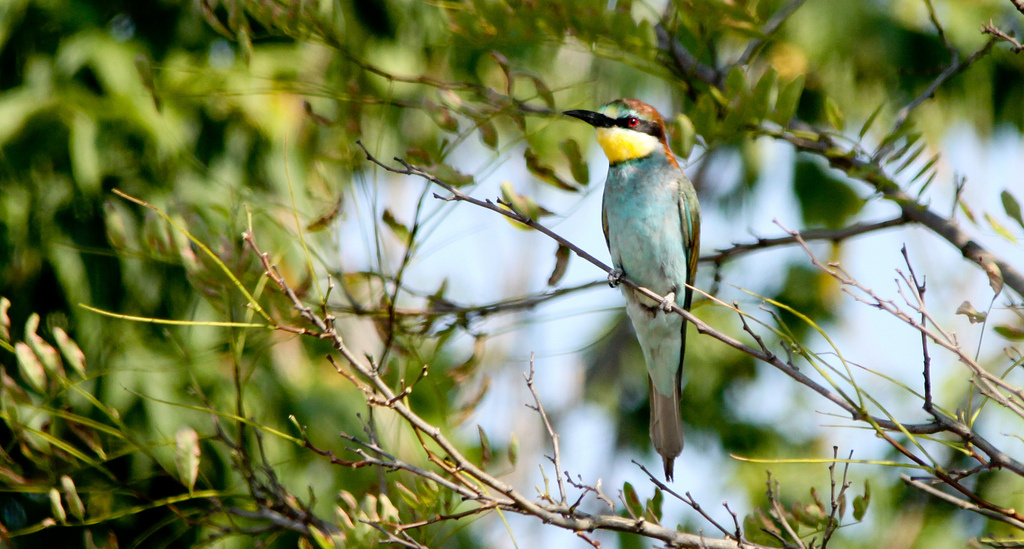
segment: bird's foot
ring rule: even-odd
[[[620,268],[615,268],[608,273],[608,282],[611,288],[615,288],[620,284],[622,280],[625,275],[624,271]]]
[[[660,303],[659,308],[666,313],[671,312],[676,305],[675,298],[675,292],[671,292],[665,296]]]

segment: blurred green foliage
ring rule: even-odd
[[[451,183],[469,187],[506,160],[527,169],[537,184],[571,195],[591,188],[583,128],[554,123],[553,112],[574,106],[593,107],[615,97],[666,98],[682,116],[673,126],[676,142],[689,151],[698,133],[712,152],[697,178],[703,208],[730,214],[765,181],[752,127],[801,121],[855,134],[869,117],[874,123],[858,137],[877,143],[889,137],[909,155],[921,135],[931,141],[961,123],[984,135],[1003,124],[1024,130],[1024,58],[998,48],[924,104],[899,136],[888,136],[898,110],[943,71],[951,56],[916,2],[809,2],[716,88],[684,75],[660,47],[655,26],[663,16],[646,2],[494,2],[202,0],[186,1],[10,0],[0,5],[0,290],[10,333],[0,339],[0,484],[0,538],[15,545],[181,547],[213,542],[241,546],[327,543],[322,535],[231,511],[273,501],[284,517],[325,516],[348,546],[377,546],[382,534],[358,519],[417,520],[466,508],[453,495],[423,479],[344,468],[305,448],[299,434],[340,455],[346,451],[338,430],[362,437],[379,426],[386,443],[410,460],[425,461],[410,433],[388,414],[368,412],[362,396],[324,361],[330,345],[298,336],[202,322],[264,323],[234,284],[241,283],[273,317],[299,323],[289,302],[263,279],[261,265],[239,236],[251,225],[260,243],[308,303],[320,303],[331,273],[340,328],[381,365],[393,387],[431,370],[408,400],[424,418],[453,430],[471,414],[486,388],[479,371],[484,336],[468,361],[451,350],[454,335],[475,333],[474,312],[453,311],[452,303],[475,303],[476,296],[404,282],[388,250],[415,255],[420,218],[399,220],[391,209],[366,217],[351,200],[368,186],[358,139],[386,158],[398,155]],[[804,456],[826,444],[814,436],[800,436],[736,413],[732,398],[767,374],[744,354],[717,351],[713,342],[691,337],[683,415],[688,426],[735,454]],[[640,357],[625,322],[616,323],[590,354],[585,397],[603,404],[616,419],[619,449],[647,451],[645,386]],[[710,67],[741,52],[785,1],[671,1],[662,21],[668,34]],[[796,155],[790,189],[807,225],[837,228],[857,219],[866,201],[854,182],[806,155]],[[919,548],[946,528],[941,506],[888,479],[888,497],[875,497],[877,532],[850,534],[844,546],[874,547],[905,520],[920,520]],[[778,262],[781,284],[759,290],[825,326],[836,318],[835,287],[805,266]],[[939,2],[952,49],[966,56],[982,44],[977,22],[1014,16],[1008,2]],[[464,520],[416,529],[417,540],[431,546],[470,547],[484,538]],[[491,433],[491,443],[468,437],[458,442],[497,471],[515,466],[501,451],[507,436]],[[368,233],[377,257],[365,270],[348,268],[333,257]],[[764,478],[745,474],[732,482],[756,504],[765,506]],[[816,335],[809,322],[783,311],[779,318],[795,341]],[[718,181],[708,171],[731,158],[740,158],[742,182]],[[101,315],[80,304],[123,316],[198,322],[180,326]],[[436,307],[433,315],[404,315],[395,306],[412,302]],[[470,147],[484,162],[468,168],[455,161],[459,147]],[[732,322],[730,312],[710,307],[697,312],[714,324]],[[790,515],[812,533],[819,525],[806,506]],[[946,540],[947,546],[988,526],[973,523]],[[801,472],[784,477],[803,494],[810,480]],[[151,209],[114,194],[115,189],[149,203]],[[337,228],[346,221],[363,224],[348,234]],[[646,503],[660,521],[661,503]]]

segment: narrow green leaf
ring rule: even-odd
[[[11,303],[6,297],[0,297],[0,340],[10,342],[10,330],[11,322],[8,313]]]
[[[803,92],[805,79],[804,75],[799,75],[783,87],[777,98],[774,115],[770,119],[781,126],[786,127],[795,114],[798,107],[800,98]]]
[[[831,97],[827,97],[825,103],[826,115],[829,122],[833,127],[840,131],[843,131],[845,127],[845,117],[837,104],[833,101]]]
[[[987,213],[983,215],[995,232],[1012,243],[1017,244],[1017,237],[1008,229],[996,220],[993,216]]]
[[[994,331],[1001,336],[1012,341],[1024,341],[1024,328],[1018,327],[1014,327],[1007,325],[998,325],[994,327]]]
[[[921,169],[910,181],[915,181],[919,178],[936,164],[939,159],[941,153],[936,153]]]
[[[513,466],[517,465],[519,456],[520,448],[520,443],[517,434],[513,432],[511,438],[508,449],[508,458],[510,462]]]
[[[553,270],[547,282],[548,286],[555,286],[563,277],[567,269],[571,255],[571,250],[566,246],[560,243],[556,251],[556,262]]]
[[[904,170],[927,148],[927,142],[922,142],[919,146],[914,149],[901,163],[893,172],[894,176],[900,173]],[[898,160],[903,153],[902,150],[894,154],[890,157],[892,161]]]
[[[411,232],[407,226],[397,220],[389,208],[386,208],[382,215],[382,221],[394,234],[401,243],[407,246],[411,244]]]
[[[1010,194],[1008,190],[1003,190],[1000,196],[1004,210],[1009,217],[1013,219],[1024,229],[1024,219],[1022,216],[1021,206],[1014,196]],[[3,312],[2,302],[0,302],[0,313]]]
[[[490,462],[492,457],[492,452],[488,437],[482,427],[478,425],[478,432],[481,449],[481,458],[483,463],[486,464]]]
[[[534,76],[530,76],[531,80],[532,80],[538,94],[550,110],[555,110],[555,101],[552,92],[544,82],[538,77]]]
[[[48,493],[52,513],[57,520],[62,524],[67,524],[67,516],[62,504],[59,491],[55,488],[51,488]]]
[[[23,379],[35,390],[40,393],[45,393],[47,386],[46,372],[42,364],[27,344],[23,342],[17,342],[15,346],[15,352],[20,373]]]
[[[884,101],[871,113],[863,125],[859,133],[858,140],[863,139],[866,134],[870,129],[885,105]]]
[[[319,549],[335,549],[336,547],[330,535],[315,526],[310,526],[309,530],[312,540]]]
[[[76,487],[72,479],[66,475],[62,475],[60,479],[62,489],[70,511],[72,515],[80,521],[84,519],[85,513],[85,509],[81,499],[78,494]]]
[[[575,192],[579,191],[578,187],[561,179],[552,168],[542,163],[539,157],[533,149],[527,148],[524,154],[527,169],[535,176],[539,179],[560,189]]]
[[[584,159],[578,143],[575,139],[570,138],[560,143],[560,149],[569,162],[571,172],[575,181],[582,185],[587,185],[589,182],[589,169],[588,165]]]
[[[200,456],[199,440],[196,431],[188,427],[181,427],[177,433],[176,438],[176,443],[175,464],[179,479],[188,489],[191,494],[197,479]]]
[[[394,523],[400,523],[399,511],[395,505],[391,501],[387,494],[380,494],[378,501],[380,511],[379,516],[383,522]]]
[[[75,341],[70,338],[64,330],[56,326],[53,330],[55,340],[62,354],[69,365],[82,377],[86,377],[85,356]]]
[[[961,210],[964,215],[973,223],[977,223],[976,217],[973,211],[964,201],[960,200],[958,203]]]

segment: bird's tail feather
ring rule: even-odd
[[[673,480],[673,470],[675,458],[681,453],[684,444],[683,433],[679,404],[680,396],[680,386],[676,384],[672,395],[663,395],[655,389],[652,382],[650,389],[650,434],[653,445],[658,453],[663,457],[665,476],[668,481]]]

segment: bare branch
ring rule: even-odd
[[[837,243],[850,238],[864,234],[907,224],[910,219],[902,214],[894,218],[872,223],[857,223],[840,229],[812,229],[801,231],[799,236],[805,241],[828,241]],[[774,247],[797,244],[796,238],[791,236],[764,238],[758,237],[755,242],[749,243],[735,244],[731,247],[717,250],[714,254],[702,256],[699,261],[720,264],[736,256],[753,251],[762,250]]]
[[[564,505],[567,504],[567,498],[561,463],[559,443],[559,436],[554,430],[544,409],[534,385],[534,356],[531,352],[529,373],[524,375],[527,385],[536,405],[531,408],[538,412],[543,421],[548,434],[552,441],[553,447],[553,457],[551,458],[555,471],[559,493],[560,503]]]
[[[943,500],[962,509],[968,510],[1005,523],[1010,524],[1020,529],[1024,529],[1024,521],[1009,517],[1003,514],[986,509],[967,501],[941,491],[934,487],[912,478],[905,474],[901,474],[900,478],[903,482],[928,494]]]
[[[1019,53],[1024,50],[1024,45],[1014,38],[1013,33],[1005,33],[996,27],[991,20],[987,23],[982,25],[981,30],[982,34],[987,34],[1011,44],[1010,52]]]

